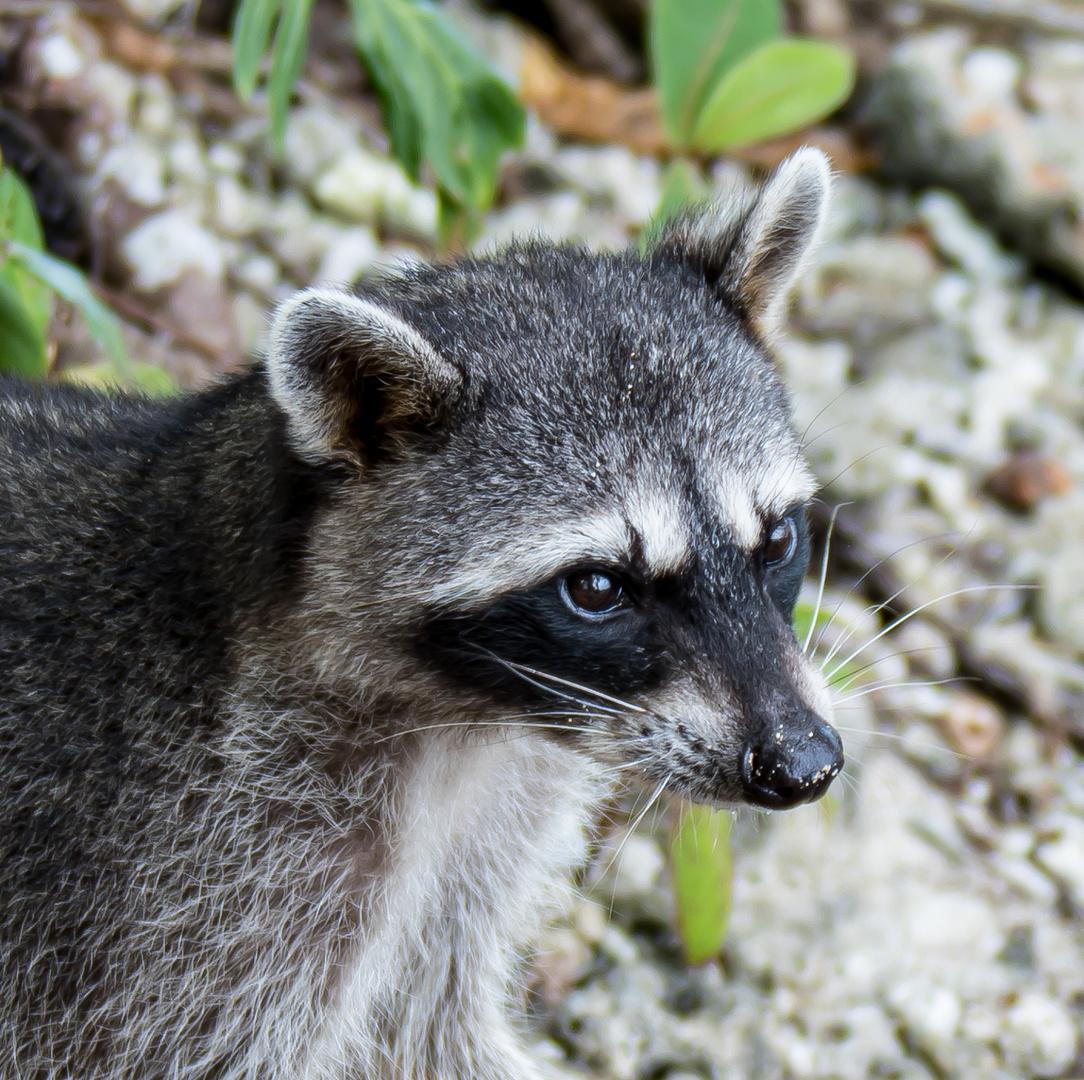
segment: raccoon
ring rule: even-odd
[[[510,1002],[522,949],[586,855],[585,828],[616,786],[630,781],[717,806],[791,807],[820,796],[843,765],[825,686],[793,638],[789,622],[809,556],[805,507],[814,490],[770,348],[780,309],[823,219],[830,178],[824,157],[804,149],[762,185],[668,228],[644,257],[523,243],[495,257],[403,270],[353,293],[308,289],[277,310],[265,365],[198,395],[164,402],[0,383],[0,1076],[8,1080],[530,1080],[545,1074],[521,1047]]]

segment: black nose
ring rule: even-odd
[[[759,743],[746,746],[741,765],[743,791],[746,799],[754,805],[774,809],[791,808],[819,798],[844,766],[843,748],[839,735],[834,729],[814,713],[808,712],[799,720],[790,720],[771,730]]]

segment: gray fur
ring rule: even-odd
[[[353,297],[309,291],[279,311],[267,367],[197,397],[159,404],[0,382],[0,1066],[2,1080],[325,1080],[529,1080],[543,1073],[520,1049],[507,1008],[518,956],[584,856],[584,827],[617,784],[635,780],[721,805],[780,794],[788,805],[820,792],[839,763],[804,758],[808,727],[831,707],[786,624],[793,587],[760,567],[764,536],[811,493],[783,390],[757,324],[782,299],[767,278],[789,282],[817,226],[828,175],[805,156],[757,197],[674,229],[645,260],[529,245],[483,261],[406,271]],[[578,566],[612,568],[637,598],[599,621],[567,606],[569,573]],[[523,661],[552,655],[545,671]]]

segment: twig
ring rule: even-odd
[[[126,294],[111,290],[97,282],[91,280],[91,285],[94,291],[105,303],[131,321],[154,333],[166,335],[177,343],[186,347],[215,363],[222,364],[226,355],[171,321],[151,311]]]

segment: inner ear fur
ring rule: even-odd
[[[787,296],[815,244],[826,217],[832,172],[825,154],[807,146],[781,163],[763,186],[738,185],[719,202],[700,215],[675,222],[664,233],[657,249],[697,266],[718,289],[723,297],[764,335],[770,337],[780,321]]]
[[[296,450],[307,460],[317,463],[336,459],[371,464],[419,432],[438,428],[463,387],[463,374],[440,354],[422,335],[399,316],[374,303],[345,292],[312,287],[283,302],[275,312],[270,333],[267,365],[272,396],[287,415],[290,436]]]

